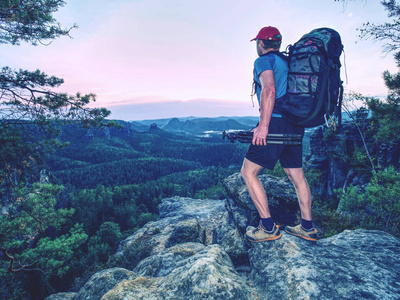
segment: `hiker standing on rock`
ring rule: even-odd
[[[279,112],[278,105],[286,93],[287,82],[288,64],[283,55],[279,53],[282,37],[277,27],[263,27],[252,41],[256,41],[256,46],[258,57],[254,64],[254,82],[253,86],[258,99],[260,110],[260,117],[259,122],[253,132],[253,139],[245,156],[241,172],[243,178],[247,186],[250,195],[257,209],[261,219],[258,228],[246,232],[247,237],[251,242],[256,242],[279,239],[281,235],[279,228],[274,222],[269,211],[268,200],[264,189],[259,179],[258,175],[262,168],[273,170],[275,165],[278,160],[295,187],[301,212],[301,224],[294,227],[286,226],[285,231],[290,234],[298,236],[311,241],[316,241],[316,230],[312,225],[311,202],[311,193],[302,168],[302,145],[291,145],[267,144],[266,138],[268,133],[289,134],[299,134],[304,135],[304,128],[293,125],[285,120]]]

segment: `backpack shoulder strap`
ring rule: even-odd
[[[273,54],[280,57],[281,58],[287,62],[289,61],[289,57],[286,52],[275,51],[271,51],[267,53],[262,55],[262,56],[267,55]]]
[[[286,52],[274,51],[270,51],[266,53],[261,55],[261,56],[265,56],[273,54],[280,57],[287,62],[289,62],[289,56]],[[255,93],[254,86],[259,86],[260,88],[260,85],[254,79],[253,84],[253,90],[252,95],[256,94]]]

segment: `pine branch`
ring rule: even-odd
[[[40,261],[38,260],[33,263],[28,265],[24,265],[20,264],[20,267],[16,269],[14,267],[15,260],[13,256],[9,255],[7,251],[4,247],[2,247],[0,248],[6,257],[6,258],[10,260],[10,264],[8,268],[8,272],[12,273],[16,273],[24,271],[39,271],[43,273],[45,272],[39,268],[31,268],[35,265]]]

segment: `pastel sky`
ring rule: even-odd
[[[106,107],[112,111],[111,119],[136,120],[191,116],[202,117],[231,116],[258,116],[258,107],[252,107],[250,98],[253,63],[256,56],[255,43],[250,41],[263,26],[277,26],[283,35],[283,48],[296,41],[304,34],[318,27],[332,27],[341,34],[346,53],[342,57],[342,78],[345,82],[346,91],[352,91],[371,96],[384,96],[387,91],[381,78],[384,70],[397,71],[392,54],[383,55],[382,44],[359,40],[357,28],[367,21],[379,23],[388,20],[387,13],[377,0],[361,0],[349,1],[345,4],[331,0],[128,0],[67,0],[67,4],[54,15],[65,28],[77,23],[80,28],[71,31],[72,39],[65,37],[55,40],[48,46],[33,46],[26,44],[19,46],[1,45],[0,50],[2,65],[31,70],[39,69],[50,75],[64,78],[65,83],[60,90],[70,92],[94,93],[98,96],[95,106]]]

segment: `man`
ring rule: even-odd
[[[286,226],[285,231],[290,234],[298,236],[311,241],[316,241],[316,231],[312,226],[311,203],[311,193],[302,169],[302,146],[267,144],[266,138],[269,133],[287,133],[304,135],[304,128],[295,126],[286,121],[279,113],[279,104],[286,92],[288,67],[286,60],[280,56],[278,52],[281,46],[282,36],[277,28],[269,26],[261,29],[256,37],[250,41],[256,41],[257,52],[259,56],[254,63],[254,85],[260,108],[260,117],[259,122],[253,132],[253,139],[246,154],[241,171],[242,176],[247,186],[250,195],[257,209],[261,219],[258,228],[245,232],[249,241],[256,242],[279,239],[281,235],[279,228],[274,222],[269,211],[268,200],[264,189],[258,177],[260,170],[264,167],[272,170],[278,160],[295,187],[301,211],[301,224],[294,227]]]

